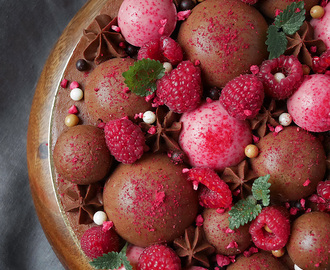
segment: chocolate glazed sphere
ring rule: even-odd
[[[199,59],[204,79],[211,86],[224,87],[227,82],[239,75],[248,72],[251,65],[259,65],[268,55],[265,44],[266,38],[266,33],[268,26],[263,16],[253,7],[244,3],[239,0],[208,0],[199,4],[193,9],[191,14],[180,28],[178,36],[178,41],[185,53],[186,58],[194,62]]]
[[[144,97],[136,95],[128,90],[123,78],[122,73],[128,70],[130,66],[134,64],[134,60],[130,58],[113,58],[97,66],[91,73],[87,79],[85,90],[85,100],[90,118],[96,123],[100,119],[107,123],[110,120],[121,118],[126,116],[133,118],[135,114],[149,110],[151,108],[151,104],[147,103]]]
[[[270,133],[261,139],[257,145],[259,149],[259,156],[251,159],[251,164],[254,171],[260,176],[270,174],[270,184],[271,198],[283,201],[294,200],[298,200],[310,195],[314,192],[319,181],[323,180],[326,170],[326,160],[324,148],[318,138],[304,130],[293,126],[285,128],[276,135]]]
[[[61,177],[76,184],[87,185],[103,179],[109,172],[113,159],[106,145],[103,129],[102,130],[97,127],[88,125],[78,125],[68,129],[68,130],[62,133],[59,137],[54,148],[53,155],[54,164],[57,172],[59,173]]]
[[[312,212],[310,213],[306,213],[299,217],[293,222],[290,239],[287,245],[287,251],[293,262],[303,269],[308,270],[330,269],[330,215],[323,212]]]
[[[256,253],[249,257],[245,257],[244,255],[239,256],[236,261],[236,262],[230,265],[227,269],[228,270],[257,270],[255,269],[262,270],[284,270],[289,269],[283,265],[280,261],[273,257],[271,253],[268,253],[261,251],[257,253]]]
[[[109,218],[114,224],[116,230],[120,236],[129,242],[138,246],[145,247],[155,243],[170,242],[182,235],[187,227],[191,225],[197,215],[198,205],[198,199],[197,194],[193,189],[191,184],[182,173],[183,166],[179,165],[174,165],[170,160],[167,155],[157,154],[151,155],[145,154],[142,158],[133,164],[120,164],[112,174],[106,183],[103,194],[104,208]]]

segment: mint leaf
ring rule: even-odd
[[[268,206],[270,202],[270,191],[269,189],[271,185],[268,181],[270,179],[270,175],[268,174],[269,175],[262,176],[256,179],[253,183],[252,187],[252,191],[253,197],[257,200],[262,200],[263,207],[264,206]]]
[[[277,58],[278,57],[284,53],[287,47],[287,39],[285,33],[280,31],[279,30],[275,25],[270,25],[267,31],[267,38],[266,43],[268,52],[270,52],[269,57],[269,59]]]
[[[287,5],[286,9],[275,18],[275,26],[280,29],[281,28],[283,29],[284,33],[288,35],[292,35],[299,30],[305,19],[305,14],[306,12],[304,8],[304,1],[299,1],[301,2],[294,2],[288,6]]]
[[[122,74],[125,79],[125,83],[132,92],[140,96],[147,96],[153,93],[156,89],[156,84],[157,80],[163,77],[165,73],[165,69],[161,62],[155,60],[147,59],[143,59],[138,61],[137,61],[130,67],[128,71],[126,71]]]
[[[128,244],[126,243],[122,250],[118,253],[119,252],[111,252],[107,254],[104,254],[90,262],[90,265],[96,268],[97,269],[116,269],[122,266],[123,265],[125,266],[126,270],[133,270],[133,269],[128,260],[126,254],[127,246]]]
[[[244,225],[253,220],[259,215],[262,209],[262,207],[260,204],[256,204],[256,200],[253,198],[248,198],[244,200],[241,200],[234,205],[229,212],[230,217],[229,218],[229,228],[233,230],[233,229],[238,228],[243,225]]]

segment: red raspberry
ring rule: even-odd
[[[113,229],[107,230],[103,230],[102,226],[96,226],[92,227],[85,231],[80,241],[82,249],[87,256],[92,259],[99,257],[106,253],[113,252],[119,252],[123,246],[123,241]]]
[[[111,153],[117,161],[127,164],[133,163],[140,158],[143,154],[145,146],[145,140],[144,135],[140,127],[136,125],[128,119],[119,119],[110,121],[106,124],[104,128],[106,143]]]
[[[251,222],[249,229],[252,239],[254,243],[258,248],[269,251],[274,250],[278,250],[284,247],[288,240],[290,232],[290,227],[289,214],[285,208],[279,207],[270,206],[263,209],[257,218]],[[271,231],[272,232],[267,232],[265,229],[266,224]]]
[[[257,3],[259,1],[257,0],[241,0],[241,1],[250,5],[253,5]]]
[[[289,98],[300,85],[303,79],[303,70],[302,65],[296,57],[292,55],[288,56],[281,55],[279,58],[264,61],[261,66],[258,75],[264,86],[265,93],[271,97],[278,100],[285,99]],[[277,73],[282,73],[285,77],[278,82],[274,76]]]
[[[313,66],[312,68],[315,73],[325,73],[330,67],[330,49],[326,51],[319,57],[315,57],[313,60]]]
[[[138,270],[181,270],[181,263],[180,259],[174,251],[174,250],[164,245],[159,244],[155,244],[145,248],[139,258],[138,265]]]
[[[315,193],[314,197],[314,201],[313,199],[313,195],[311,200],[317,203],[318,210],[324,212],[330,212],[330,180],[325,180],[327,181],[322,181],[318,183],[317,190],[317,196]]]
[[[165,74],[161,79],[157,81],[157,87],[156,94],[159,100],[167,106],[171,110],[178,113],[183,113],[195,109],[199,104],[201,100],[202,94],[201,73],[200,68],[195,66],[192,62],[188,61],[183,61],[174,69],[169,73]]]
[[[248,74],[237,77],[232,80],[228,82],[221,92],[220,101],[229,114],[234,117],[240,120],[253,119],[258,113],[262,105],[264,97],[264,91],[262,82],[254,75]]]
[[[188,174],[188,180],[193,182],[194,186],[200,183],[202,184],[208,189],[206,190],[202,187],[199,194],[199,201],[202,206],[210,208],[227,208],[231,205],[232,201],[232,194],[228,185],[222,180],[220,178],[217,173],[213,170],[209,168],[196,168],[189,169]]]
[[[144,44],[140,49],[138,53],[138,60],[140,60],[144,58],[148,58],[162,62],[169,62],[173,65],[176,65],[181,62],[183,58],[183,54],[182,50],[180,46],[176,41],[169,37],[162,36],[159,40],[153,40]]]

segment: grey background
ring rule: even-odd
[[[43,232],[36,214],[30,192],[28,177],[26,157],[26,139],[29,115],[35,88],[44,64],[52,48],[65,27],[74,15],[88,0],[0,0],[0,117],[0,247],[0,270],[27,270],[64,269],[56,257]]]

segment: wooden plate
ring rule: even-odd
[[[69,227],[66,223],[58,203],[52,180],[49,153],[52,108],[59,84],[68,61],[83,31],[97,15],[107,0],[91,0],[80,10],[65,29],[54,48],[47,61],[39,80],[34,97],[29,120],[29,124],[27,138],[27,160],[31,192],[39,219],[46,236],[58,258],[66,269],[93,269],[75,241]]]

